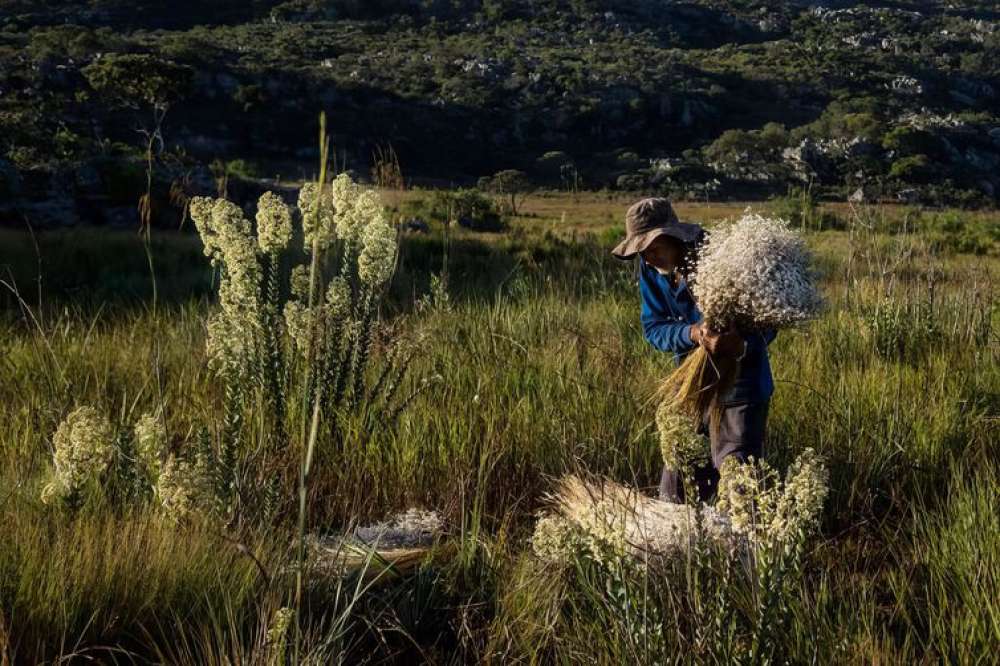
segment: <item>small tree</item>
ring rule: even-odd
[[[163,152],[165,145],[162,134],[162,124],[170,105],[184,97],[190,90],[193,80],[193,69],[149,54],[111,54],[94,61],[82,70],[84,76],[95,91],[110,98],[117,105],[133,109],[150,109],[152,113],[152,124],[148,126],[141,125],[138,129],[145,139],[146,177],[146,190],[139,200],[138,209],[141,227],[144,234],[147,254],[151,273],[153,272],[153,261],[150,249],[150,231],[153,218],[153,172],[155,159]],[[154,310],[157,300],[155,279],[153,285],[153,302]]]
[[[524,198],[534,190],[534,186],[525,172],[509,169],[498,172],[491,177],[480,179],[480,188],[496,193],[500,196],[508,199],[511,214],[516,216],[519,204],[523,202]]]

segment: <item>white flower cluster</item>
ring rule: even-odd
[[[322,198],[318,197],[319,187],[316,183],[306,183],[299,192],[299,209],[302,213],[302,226],[305,232],[305,250],[311,253],[314,242],[321,250],[328,248],[338,239],[350,245],[367,245],[366,238],[370,236],[376,239],[392,228],[385,216],[385,209],[377,191],[354,182],[348,174],[339,174],[323,191]],[[373,247],[368,253],[375,253],[378,247]]]
[[[171,455],[164,463],[157,479],[156,494],[167,517],[176,522],[201,513],[211,500],[212,495],[211,482],[197,465]]]
[[[162,416],[159,412],[143,414],[134,426],[134,439],[138,463],[151,478],[156,478],[160,470],[161,460],[167,449],[168,440],[167,433]]]
[[[341,330],[342,337],[348,336],[351,330],[350,318],[353,304],[351,288],[347,281],[339,276],[332,279],[327,287],[325,302],[321,302],[310,308],[305,304],[308,300],[308,274],[301,272],[297,275],[298,266],[292,277],[292,293],[298,300],[291,300],[286,303],[283,311],[286,329],[296,349],[304,353],[308,350],[310,345],[318,342],[336,322],[346,325]]]
[[[53,438],[54,450],[53,460],[55,469],[53,478],[42,491],[42,502],[49,503],[68,496],[84,487],[89,482],[98,480],[110,464],[114,454],[113,429],[107,418],[91,407],[80,407],[69,414],[59,426]]]
[[[207,348],[210,361],[219,369],[244,367],[256,352],[261,316],[260,290],[261,272],[257,254],[258,246],[251,234],[251,226],[238,206],[226,200],[197,197],[191,200],[190,212],[204,244],[205,254],[211,258],[214,264],[221,264],[224,269],[219,288],[220,311],[209,318]]]
[[[810,255],[801,236],[790,228],[786,221],[764,217],[748,210],[738,221],[712,231],[701,248],[692,280],[692,290],[707,324],[720,331],[734,325],[743,330],[780,329],[798,324],[815,316],[819,309],[821,301],[809,268]]]
[[[373,220],[364,229],[361,237],[362,249],[358,258],[358,274],[361,281],[371,287],[379,287],[386,283],[392,275],[395,266],[397,239],[395,230],[381,215]]]
[[[374,525],[355,528],[353,535],[353,540],[384,550],[404,548],[430,547],[444,531],[444,523],[438,512],[412,508],[403,512],[395,515],[385,521]]]
[[[710,454],[706,438],[698,433],[695,421],[689,414],[677,408],[676,403],[665,399],[660,404],[656,413],[656,421],[663,460],[667,467],[690,474],[694,469],[707,462]]]
[[[541,559],[566,562],[576,554],[583,554],[602,563],[614,557],[634,556],[641,559],[647,555],[671,556],[685,551],[700,539],[728,546],[732,546],[732,532],[726,518],[707,506],[697,507],[654,500],[606,479],[598,485],[588,483],[573,475],[562,479],[556,499],[555,512],[541,517],[531,541],[533,550]],[[700,530],[697,511],[701,512]]]
[[[282,649],[286,643],[288,631],[291,624],[295,617],[295,609],[287,607],[281,607],[274,612],[266,632],[266,644],[268,647]],[[269,663],[281,663],[281,660],[274,660]]]
[[[323,188],[322,198],[318,197],[320,189],[316,182],[307,182],[300,189],[298,199],[298,207],[301,213],[304,233],[304,246],[307,252],[311,252],[315,244],[321,250],[327,249],[335,240],[335,212],[332,195],[329,188]]]
[[[789,469],[783,483],[772,468],[764,462],[743,463],[731,457],[722,465],[719,492],[718,508],[729,516],[734,531],[747,537],[753,547],[772,551],[778,549],[789,552],[801,546],[812,531],[816,529],[825,499],[828,493],[828,472],[812,448],[805,450]]]
[[[270,254],[280,252],[286,248],[292,236],[292,219],[291,210],[280,197],[272,192],[266,192],[259,198],[256,217],[258,245],[263,253]]]

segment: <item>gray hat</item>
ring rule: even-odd
[[[666,235],[688,244],[700,242],[704,235],[704,231],[700,225],[680,222],[667,198],[658,197],[642,199],[631,206],[626,213],[626,238],[611,251],[616,258],[625,260],[630,259],[650,245],[654,239],[662,235]]]

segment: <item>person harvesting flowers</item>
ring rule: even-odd
[[[743,462],[750,458],[761,460],[769,402],[774,389],[767,348],[777,333],[772,329],[745,329],[732,320],[719,326],[706,323],[689,283],[699,246],[705,240],[705,232],[700,225],[680,222],[669,201],[664,198],[646,198],[632,205],[626,213],[626,237],[611,253],[620,260],[638,259],[642,325],[645,338],[655,349],[672,353],[678,365],[695,350],[702,349],[713,369],[725,366],[732,369],[730,373],[717,372],[716,380],[707,387],[716,389],[712,405],[716,412],[714,420],[707,405],[700,405],[695,416],[699,432],[710,436],[710,455],[688,471],[701,500],[706,500],[715,493],[719,478],[719,470],[726,459],[733,457]],[[685,472],[669,461],[664,466],[659,487],[660,498],[674,502],[685,502]]]

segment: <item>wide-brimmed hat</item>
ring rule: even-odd
[[[700,243],[704,235],[704,229],[698,224],[680,222],[668,199],[660,197],[652,197],[640,200],[631,206],[626,213],[626,238],[611,251],[617,259],[628,260],[648,247],[657,237],[665,235],[676,239],[686,244]]]

